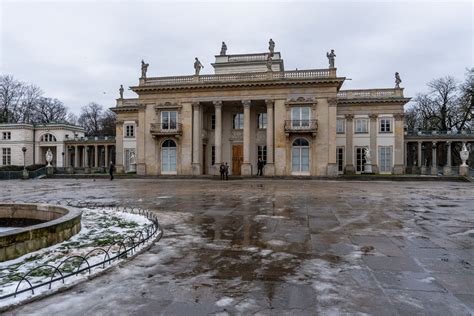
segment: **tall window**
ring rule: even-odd
[[[3,132],[2,135],[2,139],[5,140],[11,140],[11,132]]]
[[[380,133],[391,133],[392,131],[392,119],[390,118],[381,118],[379,121],[379,129]]]
[[[338,171],[339,173],[343,173],[344,169],[344,147],[337,147],[336,150],[336,162],[338,167]]]
[[[42,135],[40,141],[43,142],[56,142],[56,137],[54,135],[47,133],[49,134],[46,134]]]
[[[382,172],[391,172],[392,170],[392,147],[390,146],[381,146],[383,147],[379,147],[379,171]]]
[[[298,138],[293,142],[292,147],[292,174],[297,175],[309,175],[309,144],[307,140],[302,138]]]
[[[293,107],[291,111],[291,115],[292,125],[294,127],[305,127],[309,126],[310,114],[310,108],[308,107]]]
[[[165,130],[171,129],[172,130],[177,128],[177,123],[178,115],[177,111],[162,111],[161,114],[161,127],[164,131]]]
[[[134,132],[134,125],[126,125],[125,128],[125,136],[128,137],[135,137]]]
[[[2,148],[2,165],[7,166],[7,165],[11,165],[11,148]]]
[[[215,165],[215,146],[212,146],[211,149],[211,164],[214,165]]]
[[[355,133],[368,133],[368,120],[366,119],[360,118],[355,120]]]
[[[265,165],[267,161],[267,150],[266,146],[257,146],[257,159],[261,159],[264,163]]]
[[[211,114],[211,129],[214,130],[215,130],[216,117],[215,114]]]
[[[336,133],[339,134],[344,134],[345,132],[345,120],[341,118],[341,119],[338,118],[336,122]]]
[[[259,113],[258,116],[258,128],[261,129],[266,129],[267,127],[267,113]]]
[[[244,118],[243,113],[233,114],[233,129],[243,129],[244,122]]]
[[[365,154],[365,148],[367,147],[356,147],[356,172],[363,172],[364,170],[364,164],[366,163]]]

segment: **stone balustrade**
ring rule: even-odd
[[[372,89],[350,90],[343,90],[338,92],[337,97],[340,98],[384,98],[403,97],[403,88],[399,89],[392,88],[394,89]]]
[[[261,81],[267,80],[298,79],[336,78],[336,68],[332,69],[320,69],[298,70],[285,71],[263,72],[239,73],[224,74],[204,75],[197,76],[191,75],[185,76],[155,77],[147,78],[141,85],[149,86],[160,85],[174,85],[185,84],[208,83],[234,82]]]

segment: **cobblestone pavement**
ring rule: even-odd
[[[146,253],[104,275],[67,291],[13,310],[12,314],[111,315],[183,315],[238,314],[289,315],[363,313],[378,315],[472,315],[474,311],[474,184],[441,182],[357,182],[294,180],[238,180],[223,182],[215,180],[173,180],[133,179],[112,181],[96,180],[55,179],[28,181],[2,181],[1,200],[29,201],[33,200],[70,199],[124,203],[148,208],[157,212],[165,231],[164,238]]]

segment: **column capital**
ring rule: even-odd
[[[273,106],[274,104],[274,100],[272,99],[266,99],[265,102],[267,106],[267,108]]]
[[[249,108],[251,104],[251,100],[243,100],[241,101],[244,108]]]
[[[215,108],[221,108],[223,104],[223,102],[221,101],[213,101],[213,106],[214,104]]]
[[[352,114],[347,114],[346,113],[345,118],[347,121],[352,121],[354,117],[354,115]]]
[[[200,106],[200,102],[192,102],[192,107],[195,108],[199,108]]]
[[[436,140],[435,142],[434,140],[432,143],[433,146],[436,146],[437,144]]]
[[[446,144],[449,146],[451,145],[451,141],[449,140],[445,142],[447,143]]]
[[[378,117],[378,114],[370,114],[369,117],[371,121],[376,121]]]
[[[337,106],[337,98],[329,98],[327,101],[329,105],[329,107],[333,107]]]

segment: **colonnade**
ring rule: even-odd
[[[115,145],[105,144],[93,144],[89,145],[73,144],[71,145],[67,144],[65,152],[65,167],[82,168],[95,168],[106,167],[110,165],[110,160],[115,161]]]

